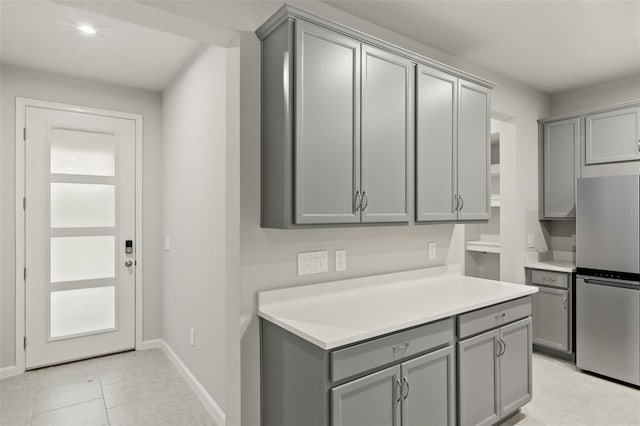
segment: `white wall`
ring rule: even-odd
[[[365,275],[439,265],[449,262],[461,262],[464,257],[464,230],[451,224],[354,228],[295,230],[279,230],[263,229],[259,227],[260,204],[260,56],[259,43],[253,33],[243,33],[241,47],[241,223],[241,313],[253,319],[242,339],[242,425],[249,426],[259,425],[259,353],[258,324],[255,314],[256,293],[262,290]],[[296,6],[349,25],[440,61],[493,80],[499,84],[493,94],[493,109],[501,118],[510,120],[517,128],[518,187],[522,194],[519,209],[523,222],[521,232],[539,234],[539,240],[544,243],[543,234],[538,221],[537,174],[537,119],[549,115],[549,97],[489,70],[483,69],[363,21],[321,3],[301,3]],[[347,271],[338,273],[334,272],[302,277],[296,275],[296,252],[319,249],[347,249]],[[428,261],[427,241],[436,241],[439,247],[436,261]],[[517,260],[522,262],[526,249],[523,243]],[[519,282],[524,282],[524,271],[520,272]],[[524,242],[526,238],[522,234],[518,239]]]
[[[572,91],[551,95],[551,115],[552,117],[565,115],[622,103],[634,101],[640,101],[640,75],[636,76]]]
[[[15,208],[14,198],[15,174],[15,97],[22,97],[143,114],[143,149],[144,153],[143,176],[143,238],[144,252],[142,260],[144,272],[143,340],[159,338],[161,332],[160,303],[161,272],[159,267],[161,256],[161,193],[160,186],[162,159],[161,134],[161,97],[159,93],[35,71],[2,64],[0,71],[1,102],[0,107],[2,121],[0,155],[1,179],[0,268],[1,331],[0,368],[15,364]]]
[[[227,236],[226,226],[235,219],[227,216],[227,197],[234,198],[233,193],[227,194],[226,136],[227,116],[226,82],[227,50],[219,47],[208,47],[193,58],[163,93],[163,125],[164,169],[162,185],[164,197],[164,234],[170,237],[171,251],[165,251],[162,262],[163,276],[163,338],[200,382],[222,410],[226,410],[227,321],[226,300],[227,276],[234,273],[228,270]],[[189,328],[195,328],[195,347],[189,344]],[[236,315],[236,328],[239,320]]]

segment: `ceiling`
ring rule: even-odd
[[[72,76],[156,91],[162,91],[185,63],[200,47],[201,43],[189,39],[55,3],[39,1],[11,1],[1,0],[0,5],[1,9],[0,34],[1,39],[0,60],[4,63]],[[79,22],[89,22],[98,29],[98,34],[90,37],[81,35],[74,25]]]
[[[550,94],[562,92],[633,76],[640,75],[640,1],[401,1],[324,1],[334,7],[439,50],[496,71]]]

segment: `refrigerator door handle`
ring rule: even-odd
[[[631,289],[640,290],[640,283],[636,284],[630,283],[625,283],[613,281],[608,281],[592,279],[583,279],[586,284],[606,286],[613,287]]]

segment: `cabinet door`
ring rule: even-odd
[[[360,222],[360,215],[355,206],[355,193],[359,188],[359,150],[360,54],[360,45],[357,41],[303,21],[297,21],[296,25],[295,122],[295,220],[297,224],[344,223]]]
[[[367,46],[362,46],[362,99],[361,112],[362,128],[361,151],[362,160],[361,165],[362,188],[363,193],[362,222],[409,222],[409,202],[411,195],[409,191],[409,170],[413,137],[413,96],[414,64],[410,61],[387,52]]]
[[[400,383],[400,366],[394,366],[331,389],[331,396],[332,426],[400,426],[400,402],[402,390]]]
[[[456,162],[457,116],[457,78],[422,65],[418,65],[417,90],[416,179],[416,221],[453,221],[457,219],[457,214],[454,197],[457,191]]]
[[[452,426],[456,425],[455,360],[455,351],[454,346],[450,346],[406,362],[401,365],[403,379],[405,387],[402,404],[402,426],[420,426],[425,425],[436,426],[441,425]]]
[[[490,200],[489,179],[490,141],[489,133],[490,127],[490,96],[487,88],[462,80],[458,81],[458,133],[457,158],[458,194],[461,198],[461,205],[458,215],[458,220],[487,220],[490,216],[489,198]]]
[[[543,146],[544,168],[544,218],[575,218],[576,183],[577,169],[577,161],[579,157],[580,135],[579,118],[544,124]]]
[[[592,164],[634,160],[640,160],[640,107],[633,107],[586,116],[586,164]]]
[[[533,295],[533,343],[559,350],[568,351],[569,349],[568,343],[569,327],[569,291],[543,287],[539,287],[539,292]]]
[[[482,425],[493,425],[500,417],[500,400],[498,355],[499,351],[498,339],[499,331],[495,330],[458,342],[459,370],[459,421],[461,426]]]
[[[527,319],[500,328],[500,338],[503,343],[502,355],[500,357],[500,387],[501,417],[510,414],[532,399],[532,357],[531,346],[532,342],[531,333],[531,318]]]

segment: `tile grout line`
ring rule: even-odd
[[[107,419],[107,424],[109,425],[111,424],[108,410],[106,406],[106,401],[105,399],[103,386],[99,367],[97,367],[97,375],[100,386],[100,388],[102,396],[102,400],[105,411],[105,412]]]

